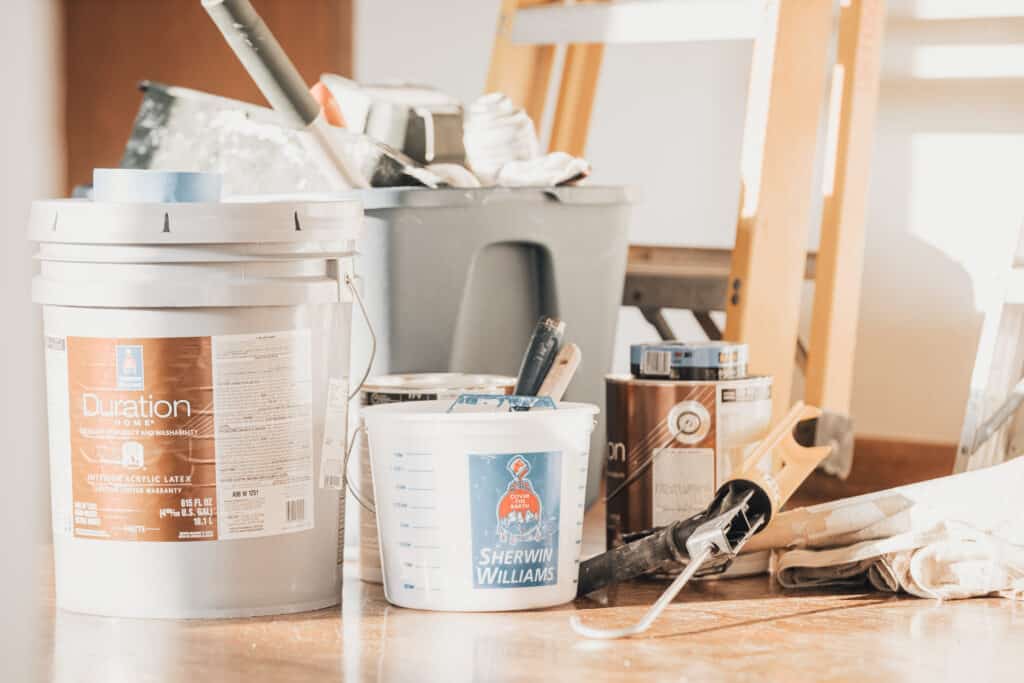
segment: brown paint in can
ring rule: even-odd
[[[662,525],[694,514],[705,507],[720,484],[727,479],[747,449],[768,431],[771,415],[771,377],[761,377],[713,381],[683,381],[638,379],[628,376],[609,376],[606,380],[607,432],[608,442],[606,475],[607,539],[609,547],[620,544],[623,535]]]

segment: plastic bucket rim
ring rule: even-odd
[[[509,421],[513,420],[520,421],[548,419],[557,419],[561,417],[595,416],[600,413],[600,407],[595,404],[571,402],[556,403],[558,407],[554,410],[483,412],[447,412],[447,408],[452,404],[452,399],[440,399],[431,401],[414,401],[366,406],[362,408],[364,418],[381,418],[385,415],[399,422],[429,422],[442,421],[446,424],[465,422]],[[441,410],[424,410],[424,408],[432,408]]]

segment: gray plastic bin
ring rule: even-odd
[[[537,318],[547,314],[567,321],[566,341],[579,344],[584,357],[566,400],[594,402],[603,408],[593,435],[588,483],[588,506],[597,498],[605,457],[604,376],[610,369],[627,257],[631,193],[622,187],[567,187],[548,189],[483,189],[467,190],[373,189],[359,192],[368,222],[367,239],[362,242],[358,270],[366,275],[366,303],[379,339],[374,373],[453,371],[515,375]],[[356,324],[355,348],[366,348],[369,336]]]

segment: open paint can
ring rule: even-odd
[[[591,404],[561,403],[556,409],[515,412],[448,412],[451,400],[376,405],[363,410],[370,447],[381,548],[385,596],[391,603],[408,608],[454,611],[502,611],[546,607],[566,603],[575,598],[581,547],[590,438],[599,408]]]
[[[504,376],[457,373],[409,373],[368,378],[360,394],[360,407],[403,402],[452,399],[464,393],[489,394],[511,394],[517,378]],[[366,438],[360,438],[359,459],[359,493],[362,499],[358,512],[359,526],[359,578],[371,583],[382,583],[380,551],[375,513],[373,509],[372,475],[368,442]]]
[[[349,276],[363,224],[359,202],[172,203],[159,199],[139,202],[71,200],[37,201],[31,210],[30,237],[39,244],[40,272],[33,283],[33,299],[42,305],[45,345],[56,601],[59,608],[102,615],[179,618],[238,617],[294,612],[336,605],[341,596],[339,488],[324,484],[329,463],[340,463],[344,452],[352,298],[356,293]]]

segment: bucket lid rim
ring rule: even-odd
[[[363,384],[361,392],[428,392],[434,390],[445,391],[466,390],[479,386],[514,386],[517,380],[513,376],[479,373],[444,372],[434,373],[405,373],[371,376]]]
[[[443,420],[446,424],[462,421],[479,422],[498,419],[516,419],[520,420],[556,418],[567,413],[596,415],[600,413],[600,408],[596,404],[579,402],[558,402],[556,410],[516,411],[504,412],[446,412],[451,403],[451,399],[441,399],[430,401],[411,401],[360,407],[360,411],[366,417],[374,417],[386,413],[396,413],[402,421],[417,422],[429,422]],[[429,408],[439,408],[442,410],[424,410]]]
[[[326,200],[303,198],[261,202],[130,203],[96,202],[85,199],[47,199],[33,201],[28,223],[29,240],[42,243],[154,245],[321,242],[327,240],[357,240],[365,235],[362,204],[353,198]]]

